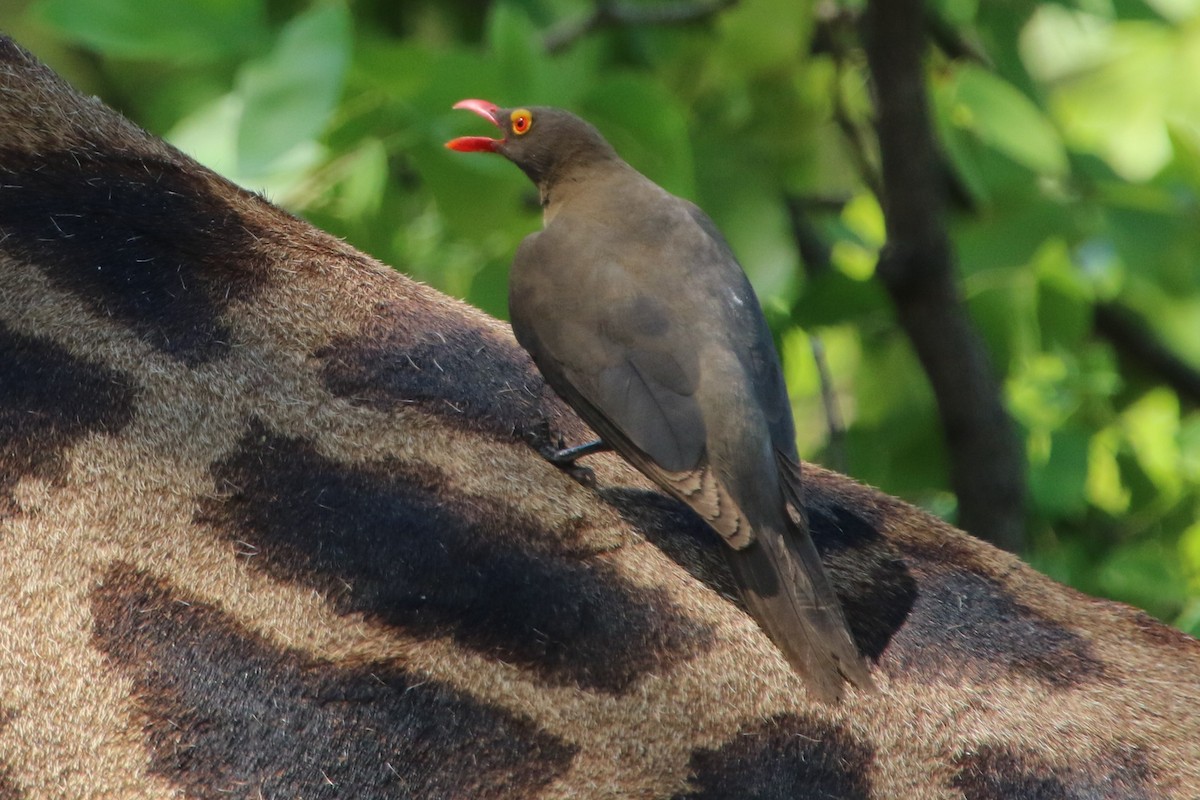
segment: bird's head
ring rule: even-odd
[[[504,135],[498,139],[481,136],[458,137],[446,143],[446,147],[461,152],[493,152],[503,155],[523,170],[543,190],[571,169],[583,167],[601,161],[618,159],[615,151],[592,125],[570,113],[557,108],[536,106],[530,107],[502,108],[485,100],[467,99],[454,104],[454,108],[473,111],[501,129]]]

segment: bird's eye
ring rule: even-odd
[[[511,125],[514,133],[520,135],[525,134],[530,128],[532,124],[532,113],[525,109],[519,109],[511,113]]]

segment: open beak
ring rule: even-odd
[[[482,136],[465,136],[456,138],[446,142],[445,146],[450,149],[462,152],[494,152],[503,139],[494,139]],[[454,104],[453,109],[466,109],[472,111],[498,127],[502,127],[496,115],[499,109],[496,105],[487,101],[476,99],[464,99]]]

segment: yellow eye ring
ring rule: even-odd
[[[518,135],[522,135],[528,132],[532,125],[532,113],[526,109],[518,109],[513,111],[510,118],[512,131]]]

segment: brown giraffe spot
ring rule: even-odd
[[[1065,768],[1045,763],[1038,754],[1011,748],[1005,745],[984,744],[956,756],[952,765],[958,770],[951,785],[963,792],[965,800],[1008,800],[1015,797],[1024,800],[1151,800],[1165,796],[1154,788],[1154,779],[1145,762],[1144,754],[1137,748],[1113,749],[1099,763],[1091,761]]]
[[[459,643],[489,657],[531,669],[547,681],[620,694],[645,674],[659,674],[705,650],[712,637],[710,628],[687,617],[661,591],[633,586],[601,558],[563,548],[560,538],[497,503],[474,497],[457,502],[435,471],[392,462],[350,466],[325,458],[307,442],[274,434],[257,423],[233,454],[212,468],[221,499],[202,499],[199,518],[232,541],[246,542],[258,550],[250,563],[279,579],[319,589],[341,613],[361,613],[373,621],[416,636],[451,636]]]
[[[1128,621],[1131,629],[1150,646],[1156,649],[1173,650],[1183,653],[1195,653],[1200,644],[1196,639],[1173,627],[1164,624],[1144,611],[1123,604],[1110,602],[1110,609],[1120,617]]]
[[[742,729],[720,748],[694,751],[690,763],[690,791],[676,795],[675,800],[795,800],[799,798],[837,798],[841,800],[867,800],[871,795],[870,786],[865,776],[869,774],[874,758],[872,747],[853,736],[846,728],[814,717],[783,715]]]
[[[974,683],[988,683],[1012,672],[1060,690],[1105,677],[1105,665],[1095,656],[1090,642],[1075,632],[1021,603],[991,577],[965,571],[948,572],[938,569],[923,579],[910,622],[897,633],[889,653],[889,668],[913,679],[968,679]]]
[[[530,721],[471,698],[451,688],[387,662],[337,665],[272,643],[238,625],[230,616],[127,564],[113,564],[92,595],[95,645],[131,680],[152,773],[163,776],[191,798],[261,797],[296,798],[470,798],[506,800],[531,797],[568,769],[578,749],[541,730]]]
[[[113,318],[132,328],[150,346],[184,363],[197,364],[219,357],[227,351],[232,336],[220,317],[230,301],[246,297],[265,279],[265,266],[246,256],[257,251],[255,235],[248,224],[225,199],[217,196],[203,173],[165,161],[105,152],[85,151],[28,153],[0,147],[0,235],[8,252],[37,266],[58,289],[72,293],[98,316]]]
[[[135,404],[135,392],[130,382],[119,373],[72,355],[56,343],[19,334],[0,324],[0,518],[17,510],[10,493],[17,481],[27,476],[60,481],[67,470],[63,453],[78,439],[92,432],[116,433],[132,420]]]

